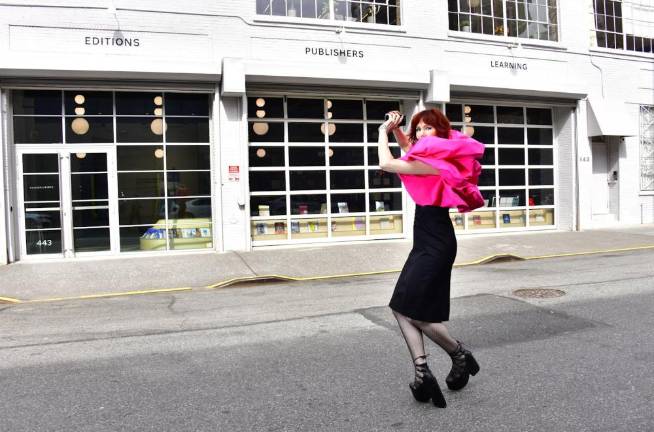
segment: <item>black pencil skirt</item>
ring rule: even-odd
[[[449,320],[450,302],[450,283],[451,273],[457,250],[457,241],[447,208],[417,205],[414,222],[413,247],[397,281],[389,306],[396,312],[413,319],[428,322],[441,322]]]

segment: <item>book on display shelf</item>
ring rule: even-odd
[[[347,202],[338,202],[338,212],[341,213],[349,213],[349,210]]]
[[[481,216],[479,215],[473,215],[472,220],[473,218],[473,224],[476,225],[481,225]]]
[[[505,197],[500,197],[499,203],[500,207],[511,207],[513,204],[513,197],[509,197],[503,196]]]
[[[306,204],[299,204],[298,207],[298,213],[301,214],[308,214],[308,205]]]
[[[393,217],[384,217],[380,219],[380,229],[385,230],[389,230],[394,228],[394,221]]]
[[[258,215],[261,216],[270,216],[270,209],[269,205],[258,205]]]
[[[256,233],[260,235],[264,235],[267,234],[267,225],[264,223],[257,223],[256,226]]]
[[[505,214],[502,214],[502,219],[504,224],[510,224],[511,222],[511,215],[507,213],[503,213]]]
[[[298,221],[291,221],[291,233],[300,233],[300,222]]]
[[[275,222],[274,226],[275,230],[275,234],[285,234],[286,232],[286,224],[283,222]]]

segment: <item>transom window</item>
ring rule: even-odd
[[[340,21],[347,21],[389,25],[400,25],[399,0],[257,0],[256,5],[257,14],[261,15],[295,17]]]
[[[598,47],[616,49],[625,49],[631,51],[650,53],[654,51],[654,0],[594,0],[593,5],[596,42]]]
[[[257,244],[291,241],[314,241],[369,237],[400,237],[403,232],[403,195],[400,181],[397,175],[380,171],[378,164],[377,149],[378,129],[387,111],[401,109],[400,101],[389,100],[253,95],[248,100],[249,168],[250,208],[252,238]],[[396,157],[400,156],[400,147],[392,142],[390,149]]]
[[[446,104],[446,114],[455,129],[460,130],[485,144],[485,152],[481,160],[482,170],[479,181],[479,187],[485,203],[484,207],[466,214],[459,214],[454,209],[450,212],[455,229],[464,231],[518,229],[555,225],[555,182],[552,109],[502,105],[460,104]]]
[[[448,0],[449,20],[449,30],[492,35],[554,41],[558,41],[558,23],[557,0]]]
[[[654,191],[654,106],[641,106],[640,111],[640,169],[641,181],[640,183],[642,191]]]

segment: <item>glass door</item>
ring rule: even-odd
[[[19,152],[19,177],[22,184],[22,200],[20,209],[21,231],[21,248],[23,257],[37,256],[70,257],[89,254],[110,253],[117,249],[117,236],[112,229],[117,218],[115,210],[115,182],[110,174],[114,154],[107,149],[76,148],[67,150]]]
[[[111,250],[110,215],[109,195],[108,154],[104,152],[94,152],[77,151],[67,153],[65,158],[69,164],[70,195],[66,197],[66,205],[70,207],[66,213],[72,215],[68,224],[72,249],[66,252],[77,254],[91,252],[106,252]]]
[[[28,154],[19,154],[20,166],[19,179],[22,183],[22,199],[20,223],[22,235],[22,255],[48,255],[61,256],[64,251],[64,242],[62,229],[63,209],[61,195],[61,183],[62,177],[59,153],[55,152]]]

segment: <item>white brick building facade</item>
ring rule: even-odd
[[[647,187],[649,169],[654,177],[654,74],[654,1],[541,0],[525,3],[527,17],[518,38],[511,34],[510,0],[460,2],[480,9],[477,30],[472,12],[451,11],[455,2],[443,0],[390,1],[370,19],[371,3],[359,3],[346,13],[359,13],[359,22],[340,19],[335,4],[326,0],[328,19],[302,18],[312,2],[286,0],[284,17],[263,15],[265,2],[253,0],[192,1],[44,0],[0,2],[0,153],[3,163],[0,202],[0,261],[194,250],[247,250],[258,246],[410,238],[413,208],[395,180],[381,176],[375,166],[374,133],[386,107],[397,106],[410,113],[429,105],[445,110],[455,127],[467,128],[488,145],[482,189],[488,206],[466,216],[451,214],[459,234],[551,229],[574,230],[603,226],[654,222],[654,188]],[[606,48],[609,39],[595,32],[616,16],[618,6],[624,9],[623,47]],[[631,20],[626,12],[639,10],[640,20]],[[482,25],[493,24],[492,34],[483,34]],[[540,40],[524,36],[538,28]],[[154,105],[139,110],[145,99]],[[397,10],[398,22],[388,24]],[[454,16],[459,30],[451,30]]]

